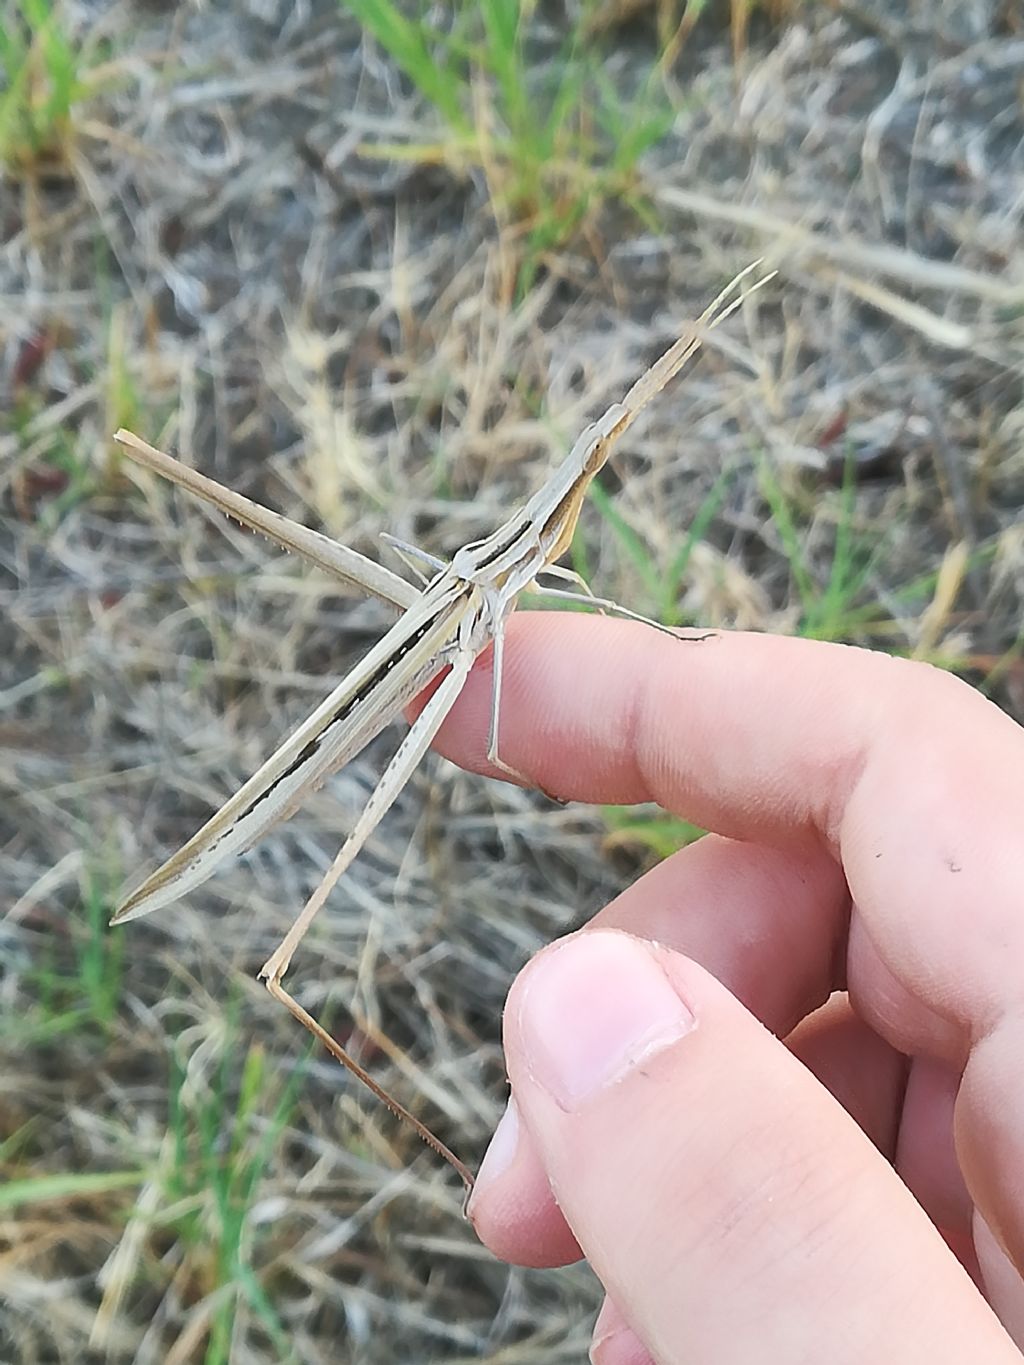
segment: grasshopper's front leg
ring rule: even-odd
[[[600,612],[646,625],[675,639],[691,642],[700,642],[714,637],[714,632],[705,632],[698,635],[680,635],[676,629],[624,607],[610,599],[598,597],[588,590],[585,594],[579,594],[534,583],[529,590],[536,595],[551,600],[569,603],[584,603]]]

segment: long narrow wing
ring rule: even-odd
[[[334,887],[351,865],[411,777],[465,684],[477,654],[476,648],[462,648],[455,653],[451,668],[403,739],[350,833],[327,873],[308,901],[280,946],[261,970],[260,977],[278,981],[286,972],[294,952],[313,919],[325,903]]]
[[[470,589],[449,577],[439,577],[336,687],[320,706],[283,742],[264,764],[179,851],[145,880],[119,907],[111,922],[119,923],[149,914],[205,882],[228,857],[242,853],[271,828],[292,813],[304,795],[356,755],[445,664],[458,635],[459,625],[471,604]]]
[[[383,566],[334,540],[258,504],[185,465],[122,428],[113,437],[133,460],[202,499],[246,526],[265,535],[287,550],[294,552],[348,586],[376,596],[390,606],[405,610],[418,598],[418,589]]]

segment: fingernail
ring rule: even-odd
[[[593,1340],[589,1353],[590,1365],[654,1365],[654,1359],[628,1327],[623,1327]]]
[[[601,1089],[622,1079],[627,1073],[691,1031],[697,1021],[663,971],[650,944],[621,932],[588,930],[544,952],[527,967],[518,1001],[518,1023],[533,1077],[568,1111]]]
[[[510,1097],[505,1110],[495,1129],[480,1166],[466,1209],[467,1216],[472,1220],[474,1206],[482,1192],[509,1168],[515,1156],[519,1139],[519,1115],[514,1099]]]
[[[654,1365],[652,1357],[632,1331],[615,1304],[610,1298],[606,1298],[595,1322],[589,1356],[590,1365]]]

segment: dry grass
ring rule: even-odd
[[[673,127],[637,167],[649,215],[610,198],[556,251],[541,252],[522,302],[523,230],[489,210],[489,183],[445,157],[368,162],[351,151],[367,137],[408,144],[445,125],[333,5],[191,8],[63,6],[56,15],[82,51],[101,53],[111,80],[71,108],[61,163],[0,172],[0,530],[3,955],[0,1087],[0,1357],[22,1361],[336,1361],[582,1361],[598,1291],[584,1267],[542,1274],[500,1267],[472,1239],[450,1174],[314,1052],[252,980],[364,799],[394,736],[385,736],[248,859],[159,921],[108,934],[104,919],[122,879],[173,851],[383,628],[384,610],[351,600],[117,460],[108,434],[126,423],[237,487],[374,555],[382,528],[443,554],[491,528],[591,415],[619,393],[736,268],[765,253],[782,282],[720,334],[697,372],[661,397],[586,516],[577,553],[596,587],[643,612],[865,642],[954,665],[1018,714],[1024,709],[1021,366],[1024,38],[994,2],[905,7],[863,3],[800,6],[774,27],[755,9],[737,70],[727,25],[701,20],[672,74]],[[380,1078],[470,1161],[480,1154],[503,1099],[498,1019],[508,981],[532,950],[591,914],[636,867],[604,846],[605,818],[427,763],[335,899],[290,977],[303,1001],[357,1045]],[[656,64],[655,19],[639,16],[601,36],[609,80],[633,90]],[[536,11],[533,62],[553,61],[558,14]],[[660,846],[677,832],[631,818],[613,841]]]

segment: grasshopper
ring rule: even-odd
[[[758,260],[734,278],[706,310],[626,393],[585,430],[542,487],[491,535],[461,547],[447,563],[393,540],[406,558],[427,565],[432,572],[419,589],[377,563],[214,482],[122,429],[114,437],[129,456],[347,584],[375,595],[403,614],[295,731],[185,845],[127,896],[111,920],[115,925],[158,911],[204,883],[226,859],[242,854],[274,826],[291,815],[307,793],[356,756],[428,683],[445,674],[400,744],[329,870],[259,974],[272,996],[457,1171],[469,1190],[473,1179],[470,1170],[413,1115],[387,1093],[287,991],[282,983],[297,947],[331,893],[410,778],[461,691],[478,656],[491,643],[494,652],[488,759],[500,771],[528,785],[528,780],[500,757],[499,731],[505,624],[525,589],[555,599],[588,602],[593,608],[667,628],[593,594],[579,576],[556,563],[570,545],[587,490],[617,441],[646,406],[701,347],[704,331],[723,322],[750,294],[773,278],[774,271],[744,290],[740,286],[760,264]],[[544,574],[575,582],[585,595],[536,583]]]

